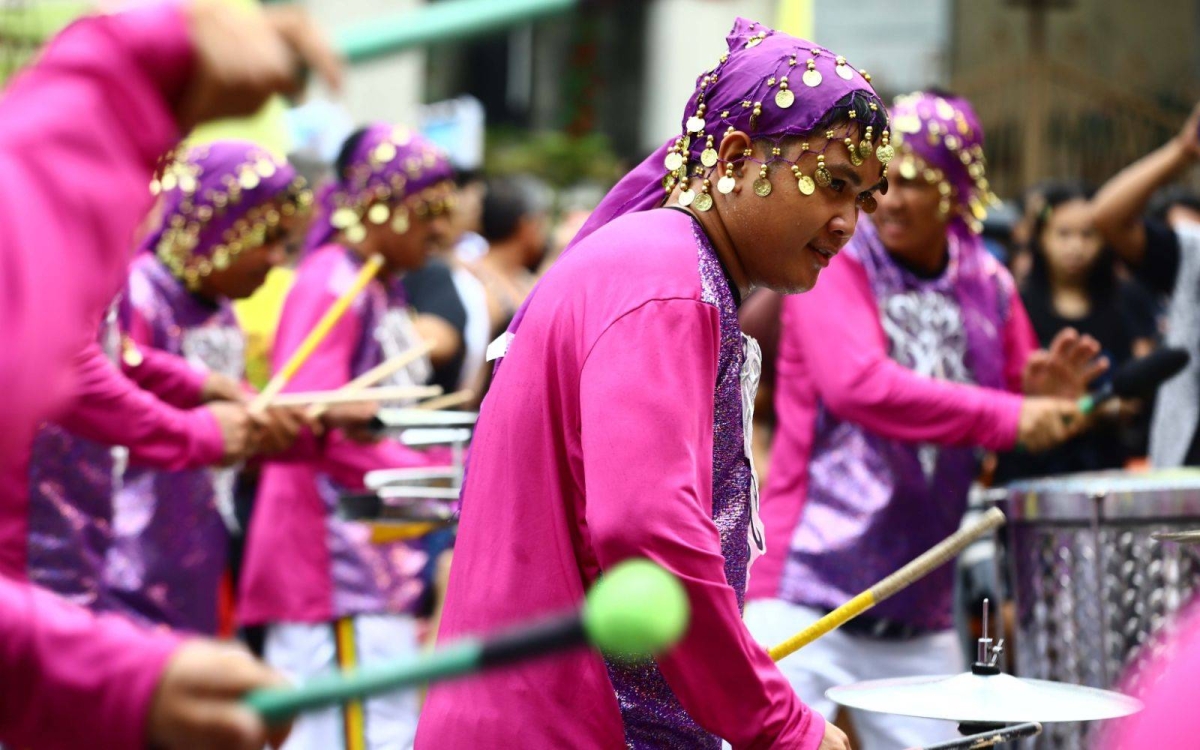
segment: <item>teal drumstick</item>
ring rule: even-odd
[[[679,640],[686,630],[690,614],[686,592],[676,578],[655,564],[645,560],[629,560],[609,570],[591,590],[581,610],[528,624],[482,639],[466,639],[423,656],[322,677],[296,687],[264,689],[250,693],[244,700],[269,723],[280,723],[302,712],[464,675],[499,665],[589,644],[617,658],[643,658],[661,653]]]

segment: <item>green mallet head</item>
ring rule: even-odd
[[[656,564],[643,558],[622,562],[604,574],[589,593],[582,614],[584,628],[592,644],[608,655],[623,659],[637,659],[653,656],[671,647],[685,634],[690,616],[688,599],[682,584],[672,575]]]

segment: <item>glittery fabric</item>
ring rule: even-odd
[[[40,428],[33,444],[29,467],[29,525],[28,570],[30,580],[80,605],[96,610],[107,608],[103,584],[105,558],[112,539],[113,494],[120,478],[124,448],[105,445],[79,437],[54,423],[47,423]],[[106,354],[115,360],[119,341],[114,309],[105,319],[101,329],[100,340]]]
[[[424,589],[420,573],[428,562],[428,553],[423,539],[372,545],[368,526],[338,519],[337,506],[339,495],[358,489],[340,485],[328,474],[318,474],[317,487],[326,509],[326,536],[330,553],[335,617],[376,612],[410,613],[423,594]],[[406,298],[401,283],[394,282],[388,285],[371,284],[364,293],[363,330],[369,332],[361,338],[352,357],[352,376],[360,375],[390,358],[409,350],[419,342],[406,306]],[[381,385],[409,386],[425,384],[432,371],[428,358],[422,357],[387,378]],[[342,268],[355,272],[360,262],[350,251],[344,251],[346,262]],[[390,405],[401,406],[406,404],[398,402]]]
[[[228,536],[220,505],[231,503],[232,470],[201,469],[178,471],[164,471],[130,467],[115,500],[114,539],[107,566],[108,583],[121,611],[178,629],[207,633],[216,632],[218,584],[225,567]],[[139,343],[183,357],[193,364],[241,380],[244,368],[244,339],[229,304],[212,305],[191,295],[154,256],[141,255],[132,266],[126,300],[132,315],[145,323],[152,340]]]
[[[736,593],[739,609],[743,608],[749,565],[763,550],[761,526],[756,524],[758,488],[749,453],[750,437],[746,432],[746,417],[752,406],[761,367],[746,366],[760,360],[757,342],[741,333],[735,301],[719,260],[697,222],[692,225],[697,244],[702,300],[718,309],[721,340],[714,400],[713,481],[712,514],[719,533],[727,580]],[[703,730],[685,711],[654,662],[628,665],[608,660],[607,665],[624,722],[627,745],[630,749],[721,748],[721,739]]]
[[[854,423],[840,420],[819,403],[803,519],[794,536],[778,595],[792,602],[826,608],[837,606],[897,569],[957,529],[965,511],[969,487],[979,468],[975,448],[914,444],[885,438]],[[924,376],[1003,389],[1003,331],[1012,294],[1012,280],[977,243],[961,243],[951,234],[949,267],[936,279],[919,278],[897,265],[883,249],[869,221],[863,221],[846,251],[866,268],[893,360]],[[873,609],[871,614],[932,630],[952,627],[953,567],[946,565]]]

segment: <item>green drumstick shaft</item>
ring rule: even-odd
[[[578,610],[520,626],[484,639],[467,639],[418,657],[321,677],[299,686],[258,690],[247,695],[244,701],[269,723],[280,723],[299,713],[464,675],[498,665],[589,644],[617,658],[652,656],[675,644],[685,633],[690,615],[687,596],[680,582],[660,567],[646,560],[629,560],[606,573],[588,595],[585,605]]]
[[[255,691],[246,697],[246,703],[255,710],[269,723],[279,723],[305,711],[365,698],[379,693],[392,691],[475,671],[480,665],[483,645],[479,640],[469,640],[460,642],[422,658],[373,667],[366,667],[350,673],[323,676],[295,688],[274,688]]]

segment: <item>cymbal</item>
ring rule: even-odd
[[[1169,541],[1186,544],[1200,544],[1200,530],[1189,530],[1191,531],[1169,532],[1156,532],[1151,534],[1152,538],[1159,541]]]
[[[1006,674],[978,675],[969,672],[965,674],[878,680],[831,688],[825,696],[842,705],[877,712],[960,722],[985,723],[1056,722],[1102,720],[1136,713],[1143,707],[1140,701],[1115,692],[1040,680],[1019,678]]]

